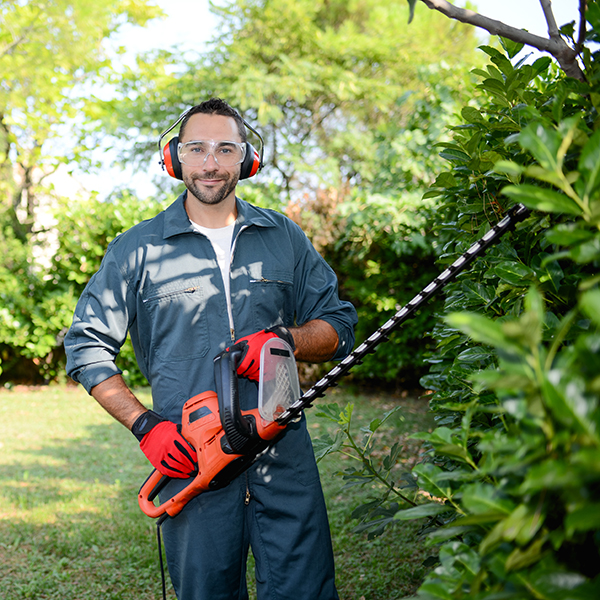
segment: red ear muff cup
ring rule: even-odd
[[[169,141],[169,142],[163,149],[163,158],[165,167],[169,175],[177,179],[182,180],[182,170],[177,151],[178,149],[179,139],[177,135]]]
[[[249,178],[255,175],[258,171],[260,167],[260,157],[258,152],[250,143],[246,142],[246,155],[242,163],[240,175],[240,180]]]

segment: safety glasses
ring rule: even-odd
[[[243,162],[246,154],[246,144],[230,141],[196,140],[178,144],[178,155],[180,162],[188,166],[195,167],[203,166],[209,155],[212,155],[215,161],[219,166],[226,167],[231,167]]]

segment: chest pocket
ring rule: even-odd
[[[260,278],[250,279],[251,301],[255,329],[258,330],[279,324],[289,326],[293,325],[295,311],[293,278],[292,274],[284,271],[269,271],[265,270]]]
[[[153,353],[163,362],[191,360],[205,356],[209,349],[208,336],[207,301],[211,294],[212,286],[207,278],[197,277],[149,287],[141,296],[151,330],[151,344]]]

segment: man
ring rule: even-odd
[[[238,369],[242,410],[257,407],[258,356],[265,340],[277,335],[291,343],[297,360],[314,362],[342,358],[353,349],[356,310],[338,298],[336,277],[297,226],[281,214],[252,206],[236,197],[235,192],[247,146],[244,122],[236,111],[220,99],[211,99],[191,109],[180,123],[178,155],[186,191],[162,213],[117,237],[109,246],[99,271],[93,276],[80,299],[65,344],[68,359],[67,370],[112,415],[135,434],[146,456],[159,471],[173,477],[164,493],[170,496],[187,486],[197,455],[177,431],[184,401],[202,392],[215,389],[213,357],[236,342],[245,352]],[[235,600],[247,598],[245,571],[249,546],[255,555],[258,598],[276,600],[332,600],[339,597],[335,589],[332,549],[326,512],[311,444],[303,419],[287,428],[282,438],[253,466],[223,489],[201,494],[188,503],[177,517],[165,521],[163,528],[169,572],[179,600]],[[153,411],[148,411],[126,386],[114,361],[129,330],[140,367],[152,387]]]

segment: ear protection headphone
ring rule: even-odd
[[[160,135],[158,143],[159,157],[160,155],[159,163],[164,171],[165,169],[169,175],[177,179],[182,180],[182,167],[178,155],[179,136],[174,136],[163,148],[162,143],[165,136],[181,123],[186,116],[193,107],[183,112],[174,124],[173,124]],[[245,157],[241,165],[240,180],[249,178],[255,175],[264,165],[263,159],[264,147],[264,141],[260,134],[243,119],[244,126],[255,134],[259,139],[261,143],[260,153],[247,141]]]

